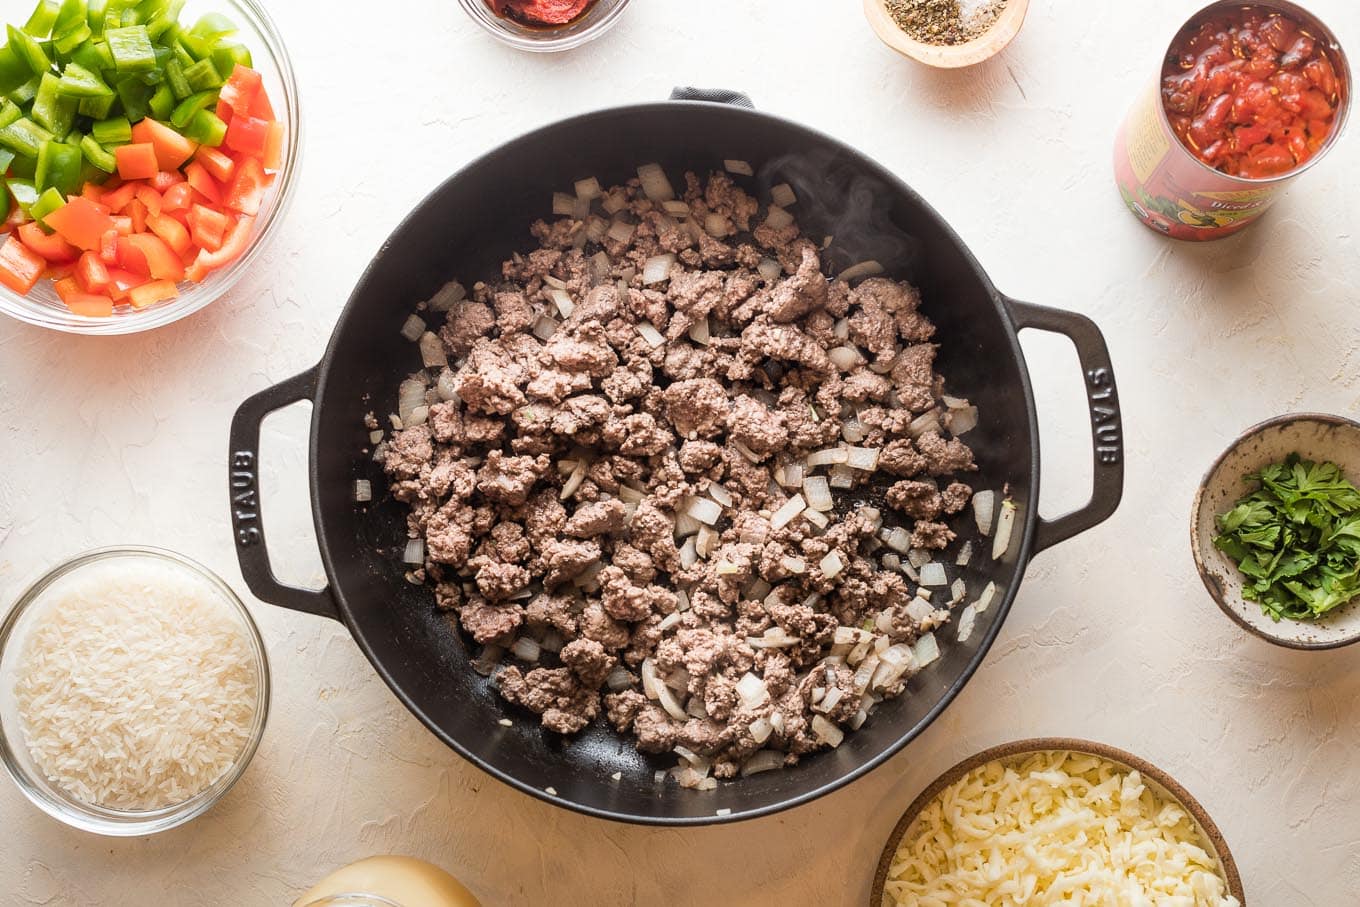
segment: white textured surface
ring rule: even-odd
[[[86,547],[131,542],[166,545],[208,563],[244,594],[231,545],[224,485],[227,422],[243,397],[315,363],[357,274],[406,210],[457,166],[524,130],[576,111],[664,97],[675,83],[747,89],[762,108],[826,130],[896,169],[950,219],[1005,292],[1095,316],[1111,342],[1128,432],[1129,479],[1124,507],[1108,524],[1037,559],[993,654],[963,695],[923,737],[871,777],[814,805],[759,822],[705,831],[644,830],[589,820],[520,796],[457,759],[400,707],[337,625],[251,603],[269,644],[277,685],[268,735],[244,782],[208,817],[152,840],[108,841],[72,832],[41,815],[8,783],[0,784],[0,897],[5,904],[86,905],[232,903],[278,906],[337,864],[388,850],[428,857],[457,873],[490,904],[862,904],[879,847],[901,808],[940,771],[979,748],[1025,735],[1085,735],[1135,751],[1168,769],[1207,805],[1227,834],[1258,907],[1346,907],[1360,888],[1360,650],[1307,655],[1275,649],[1238,631],[1206,597],[1190,564],[1186,524],[1199,473],[1243,426],[1290,409],[1360,412],[1357,216],[1360,139],[1353,135],[1290,192],[1262,226],[1210,248],[1169,244],[1123,213],[1111,181],[1110,140],[1126,107],[1145,86],[1190,2],[1036,2],[1024,31],[1004,56],[968,73],[927,73],[879,46],[852,0],[637,2],[610,36],[566,57],[516,55],[477,32],[454,3],[411,0],[390,4],[272,2],[300,71],[309,136],[296,206],[254,278],[201,315],[148,336],[88,341],[0,322],[0,596],[7,604],[37,572]],[[1089,456],[1074,360],[1057,342],[1027,340],[1045,422],[1045,511],[1081,500]],[[320,580],[302,492],[304,417],[292,410],[265,432],[269,525],[281,570],[298,580]],[[1354,48],[1360,48],[1360,11],[1346,0],[1310,0]]]

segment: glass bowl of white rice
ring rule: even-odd
[[[271,689],[267,657],[259,631],[242,602],[224,582],[205,567],[176,553],[155,548],[123,547],[93,550],[63,563],[38,580],[18,599],[0,626],[0,760],[26,796],[46,813],[75,828],[110,836],[141,836],[173,828],[208,811],[240,779],[256,751],[266,724]]]

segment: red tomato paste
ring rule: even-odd
[[[1322,147],[1332,129],[1341,101],[1341,88],[1328,48],[1287,15],[1268,8],[1247,6],[1222,12],[1187,27],[1172,44],[1162,75],[1162,99],[1172,128],[1183,144],[1201,160],[1226,174],[1246,179],[1267,179],[1285,174],[1306,162]]]
[[[568,24],[581,16],[595,0],[488,0],[489,5],[497,15],[517,20],[527,24],[545,26],[558,26]]]

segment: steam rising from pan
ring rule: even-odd
[[[790,154],[771,160],[761,167],[757,176],[762,197],[767,197],[772,186],[787,182],[793,189],[798,201],[791,209],[806,233],[832,237],[830,247],[823,252],[823,260],[832,274],[863,261],[876,260],[883,265],[888,275],[898,279],[913,280],[921,250],[920,242],[894,222],[890,214],[890,201],[900,190],[866,175],[846,155],[818,150]]]

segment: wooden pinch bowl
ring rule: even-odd
[[[884,0],[864,0],[864,13],[877,36],[892,49],[925,65],[943,69],[955,69],[975,65],[993,57],[1008,45],[1021,30],[1029,6],[1029,0],[1010,0],[990,28],[970,41],[955,45],[933,45],[914,40],[899,27],[888,12]]]
[[[1124,769],[1138,771],[1149,788],[1166,799],[1178,803],[1193,820],[1209,853],[1217,859],[1228,891],[1245,907],[1247,903],[1239,871],[1223,835],[1206,811],[1183,786],[1162,769],[1137,756],[1112,746],[1080,739],[1055,737],[1019,740],[983,751],[959,763],[939,777],[912,802],[890,835],[880,857],[872,885],[868,907],[884,907],[886,882],[897,850],[912,828],[917,817],[947,788],[978,767],[997,760],[1006,763],[1018,762],[1035,753],[1063,751],[1096,756]]]

